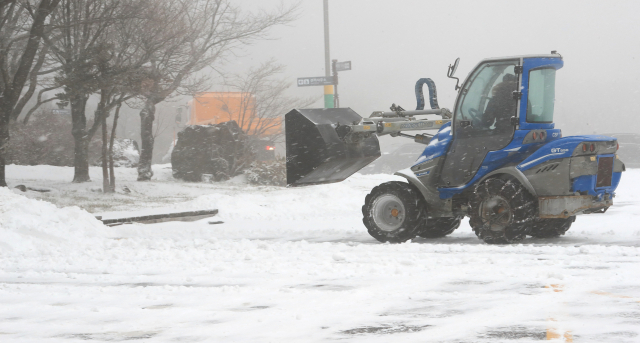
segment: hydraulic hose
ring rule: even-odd
[[[425,105],[425,101],[423,91],[423,85],[426,84],[429,90],[429,97],[430,105],[432,109],[440,109],[437,100],[437,95],[435,83],[429,78],[421,78],[416,82],[415,89],[417,104],[416,110],[423,110]]]

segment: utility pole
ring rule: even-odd
[[[332,61],[332,70],[334,81],[334,107],[336,108],[340,108],[339,104],[338,85],[338,74],[336,66],[337,62],[336,58]]]
[[[323,0],[324,26],[324,34],[325,56],[325,77],[331,77],[331,65],[330,52],[329,29],[329,21],[328,4],[328,0]],[[325,108],[334,108],[334,85],[324,85],[324,92]]]
[[[341,71],[351,70],[351,61],[338,62],[337,60],[330,60],[329,28],[328,7],[328,0],[323,0],[324,18],[324,32],[325,54],[325,76],[317,77],[305,77],[297,78],[297,87],[316,86],[324,86],[324,108],[339,108],[338,87],[338,72]]]
[[[351,70],[351,61],[338,62],[335,58],[332,62],[332,67],[334,87],[335,87],[334,104],[335,108],[340,108],[340,102],[338,92],[338,83],[339,85],[338,72],[341,71],[346,71]]]

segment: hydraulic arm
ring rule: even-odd
[[[432,135],[424,134],[419,134],[414,136],[401,133],[405,131],[439,130],[445,124],[451,121],[451,113],[447,108],[437,109],[405,111],[401,107],[393,105],[392,108],[397,110],[389,112],[375,112],[368,118],[363,118],[360,122],[348,125],[337,124],[336,131],[339,137],[346,142],[355,143],[366,139],[375,134],[379,136],[385,135],[398,136],[415,139],[413,140],[419,143],[428,144]],[[436,120],[416,117],[425,115],[441,115],[442,119]]]
[[[439,108],[435,85],[431,79],[423,78],[418,81],[415,87],[417,104],[416,109],[408,111],[394,104],[390,108],[391,112],[375,112],[368,118],[363,118],[349,108],[317,109],[295,109],[286,114],[285,123],[287,158],[287,184],[293,186],[337,182],[342,181],[374,160],[381,156],[378,136],[387,135],[410,138],[419,143],[428,144],[433,136],[426,134],[409,135],[403,132],[410,131],[439,130],[442,126],[451,121],[452,114],[447,108]],[[425,109],[425,98],[422,91],[423,85],[427,85],[429,92],[428,98],[431,109]],[[425,118],[426,115],[440,115],[442,119],[437,120]]]

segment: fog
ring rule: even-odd
[[[456,93],[454,89],[455,81],[446,77],[447,68],[458,56],[462,59],[456,75],[463,79],[479,61],[485,58],[529,54],[546,54],[555,49],[564,57],[565,66],[557,75],[555,123],[566,134],[582,134],[622,132],[640,132],[640,127],[636,124],[640,109],[638,80],[640,76],[640,24],[637,19],[640,3],[633,1],[530,1],[524,2],[502,1],[433,1],[401,0],[397,1],[363,0],[335,1],[329,0],[331,58],[341,61],[352,60],[352,70],[340,73],[339,90],[341,107],[350,107],[365,117],[375,110],[386,110],[393,102],[407,109],[415,108],[414,84],[421,77],[431,77],[437,85],[440,106],[452,109]],[[300,18],[288,27],[280,27],[272,31],[272,40],[263,41],[245,49],[237,60],[226,67],[239,70],[272,57],[287,66],[287,76],[291,78],[293,96],[318,96],[317,107],[322,107],[322,87],[296,88],[296,77],[324,75],[324,50],[322,0],[306,0],[300,3]],[[267,8],[279,5],[277,0],[243,1],[247,6]]]
[[[359,0],[337,1],[329,0],[331,58],[341,61],[352,61],[352,70],[339,73],[340,107],[350,107],[364,117],[377,110],[387,110],[393,102],[411,110],[415,108],[414,84],[419,78],[428,77],[434,80],[438,89],[439,105],[452,110],[456,94],[454,90],[455,81],[446,77],[447,68],[459,56],[461,61],[456,75],[462,79],[484,58],[548,53],[555,49],[564,57],[565,66],[557,73],[555,123],[567,135],[602,133],[640,132],[636,117],[640,116],[640,24],[637,19],[640,3],[633,1],[619,1],[608,3],[600,1],[532,1],[524,2],[502,1],[480,1]],[[271,58],[286,66],[285,77],[291,81],[290,96],[318,98],[313,107],[323,107],[323,87],[296,87],[297,77],[324,76],[323,0],[306,0],[299,2],[298,19],[289,25],[276,27],[269,31],[269,38],[239,49],[215,68],[224,73],[242,73]],[[178,129],[171,124],[178,108],[186,106],[190,97],[178,96],[158,105],[157,117],[162,121],[154,151],[154,163],[166,162],[166,155]],[[124,108],[119,137],[139,140],[139,110]],[[278,6],[296,4],[294,0],[238,0],[242,8],[253,11],[272,10]],[[382,137],[382,148],[385,153],[411,141]],[[218,72],[209,69],[202,72],[211,78],[210,91],[223,91]],[[284,154],[284,145],[279,145],[278,154]],[[92,99],[89,107],[94,108],[98,100]]]

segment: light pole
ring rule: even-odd
[[[325,76],[328,77],[332,76],[330,53],[329,26],[328,0],[323,0],[324,27],[324,34],[325,56]],[[334,108],[334,85],[324,85],[324,96],[325,108]]]
[[[337,62],[336,58],[332,61],[332,71],[334,79],[334,107],[336,108],[340,108],[339,104],[338,85],[338,75],[336,66]]]

